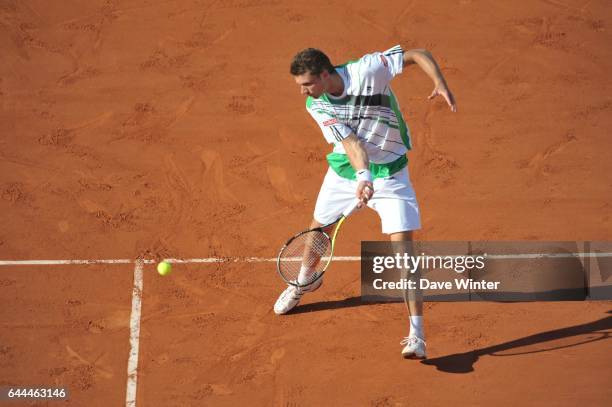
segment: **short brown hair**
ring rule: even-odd
[[[335,73],[335,69],[327,56],[320,50],[313,48],[308,48],[301,51],[295,55],[291,63],[290,72],[293,76],[301,75],[309,72],[313,75],[319,76],[325,69],[330,73]]]

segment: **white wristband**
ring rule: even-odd
[[[356,171],[356,177],[357,181],[363,181],[372,182],[372,175],[369,169],[364,169]]]

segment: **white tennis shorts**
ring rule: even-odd
[[[367,205],[378,213],[382,226],[382,232],[387,234],[420,229],[420,213],[415,193],[409,178],[408,168],[406,167],[391,176],[374,180],[374,193]],[[331,223],[339,217],[344,210],[355,198],[355,191],[359,182],[340,177],[333,169],[329,168],[322,185],[316,203],[314,214],[314,219],[321,224]]]

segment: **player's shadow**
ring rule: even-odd
[[[545,343],[550,341],[582,335],[596,333],[600,335],[574,344],[554,347],[545,349],[547,351],[576,346],[587,343],[608,339],[612,333],[612,315],[592,322],[583,324],[539,333],[485,348],[476,349],[469,352],[454,354],[425,360],[420,363],[427,365],[435,366],[438,370],[450,373],[468,373],[474,371],[474,364],[478,361],[481,356],[508,356],[540,352],[545,350],[537,350],[533,351],[508,353],[501,355],[495,354],[501,352],[508,352],[513,349],[532,345]],[[612,314],[612,310],[606,313]]]

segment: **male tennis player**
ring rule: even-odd
[[[382,226],[382,232],[389,235],[391,241],[412,241],[412,231],[420,228],[419,206],[409,178],[406,153],[411,149],[410,133],[399,109],[399,104],[388,83],[409,65],[418,65],[435,83],[429,100],[439,95],[444,98],[452,111],[456,111],[455,101],[435,60],[428,51],[420,49],[405,51],[398,45],[386,51],[369,54],[343,65],[334,67],[327,56],[320,50],[309,48],[297,53],[289,69],[303,95],[307,95],[306,108],[320,127],[326,140],[333,145],[333,152],[327,156],[329,167],[317,199],[311,228],[319,227],[335,220],[355,197],[378,213]],[[407,358],[426,358],[426,348],[423,326],[423,308],[421,298],[406,298],[410,315],[409,336],[402,340],[402,355]],[[303,294],[318,289],[323,282],[321,278],[308,286],[300,288],[289,285],[274,305],[275,314],[286,314],[298,304]],[[302,270],[298,279],[307,281],[308,270]]]

